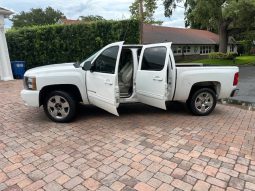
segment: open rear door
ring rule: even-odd
[[[155,44],[147,45],[143,46],[140,57],[138,69],[136,79],[136,91],[138,99],[140,102],[156,107],[161,108],[166,110],[166,105],[165,103],[167,99],[167,75],[168,65],[170,62],[170,53],[171,43],[161,43],[159,44]]]
[[[90,103],[111,113],[118,116],[117,109],[119,105],[119,90],[117,78],[118,76],[118,65],[122,48],[123,42],[114,43],[109,45],[102,49],[96,58],[92,62],[92,66],[91,71],[86,71],[86,81],[88,98]]]

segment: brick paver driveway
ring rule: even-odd
[[[164,111],[139,104],[121,106],[120,111],[120,117],[116,117],[92,106],[83,106],[80,110],[79,115],[75,122],[68,124],[57,124],[48,120],[41,109],[24,107],[18,93],[22,87],[22,81],[14,81],[12,82],[0,82],[0,190],[47,190],[51,191],[60,190],[139,190],[143,191],[160,190],[166,191],[173,190],[255,190],[255,149],[254,145],[255,129],[255,112],[244,110],[231,106],[218,105],[214,113],[207,117],[198,117],[192,116],[180,105],[172,105],[170,111]]]

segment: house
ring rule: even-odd
[[[217,52],[219,47],[219,35],[209,31],[203,30],[180,28],[167,27],[144,24],[143,27],[143,43],[145,44],[165,42],[173,42],[172,48],[175,56],[177,60],[179,59],[183,59],[183,57],[187,57],[191,59],[194,58],[194,59],[207,56],[211,52]],[[237,47],[235,39],[232,37],[230,37],[228,43],[228,52],[237,52]]]
[[[63,18],[62,18],[58,20],[57,24],[69,25],[74,24],[79,24],[80,22],[80,20],[75,20]]]

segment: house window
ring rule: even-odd
[[[197,53],[199,48],[199,46],[194,46],[194,53]]]
[[[200,46],[200,54],[207,54],[211,52],[212,52],[212,47],[210,46]]]
[[[173,47],[173,53],[176,54],[177,52],[177,48],[175,47]]]
[[[191,51],[191,47],[189,46],[184,46],[183,49],[183,53],[190,53]]]
[[[183,54],[187,53],[190,53],[191,51],[191,46],[179,46],[177,47],[173,47],[173,53],[176,54],[180,54],[185,53]]]
[[[182,47],[178,47],[177,49],[177,53],[180,54],[182,53]]]

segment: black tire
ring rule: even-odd
[[[193,92],[190,97],[187,101],[187,106],[190,111],[195,115],[200,116],[205,116],[210,114],[214,109],[216,105],[217,101],[216,94],[212,89],[208,88],[202,88]],[[200,98],[204,98],[205,99],[200,99]],[[207,99],[208,101],[205,100]],[[206,94],[206,98],[205,96]],[[200,105],[201,103],[201,107]]]
[[[55,122],[64,123],[71,122],[75,117],[76,116],[77,104],[74,98],[69,93],[62,91],[53,91],[49,93],[44,100],[43,105],[44,110],[48,118]],[[54,101],[55,99],[55,103]]]

